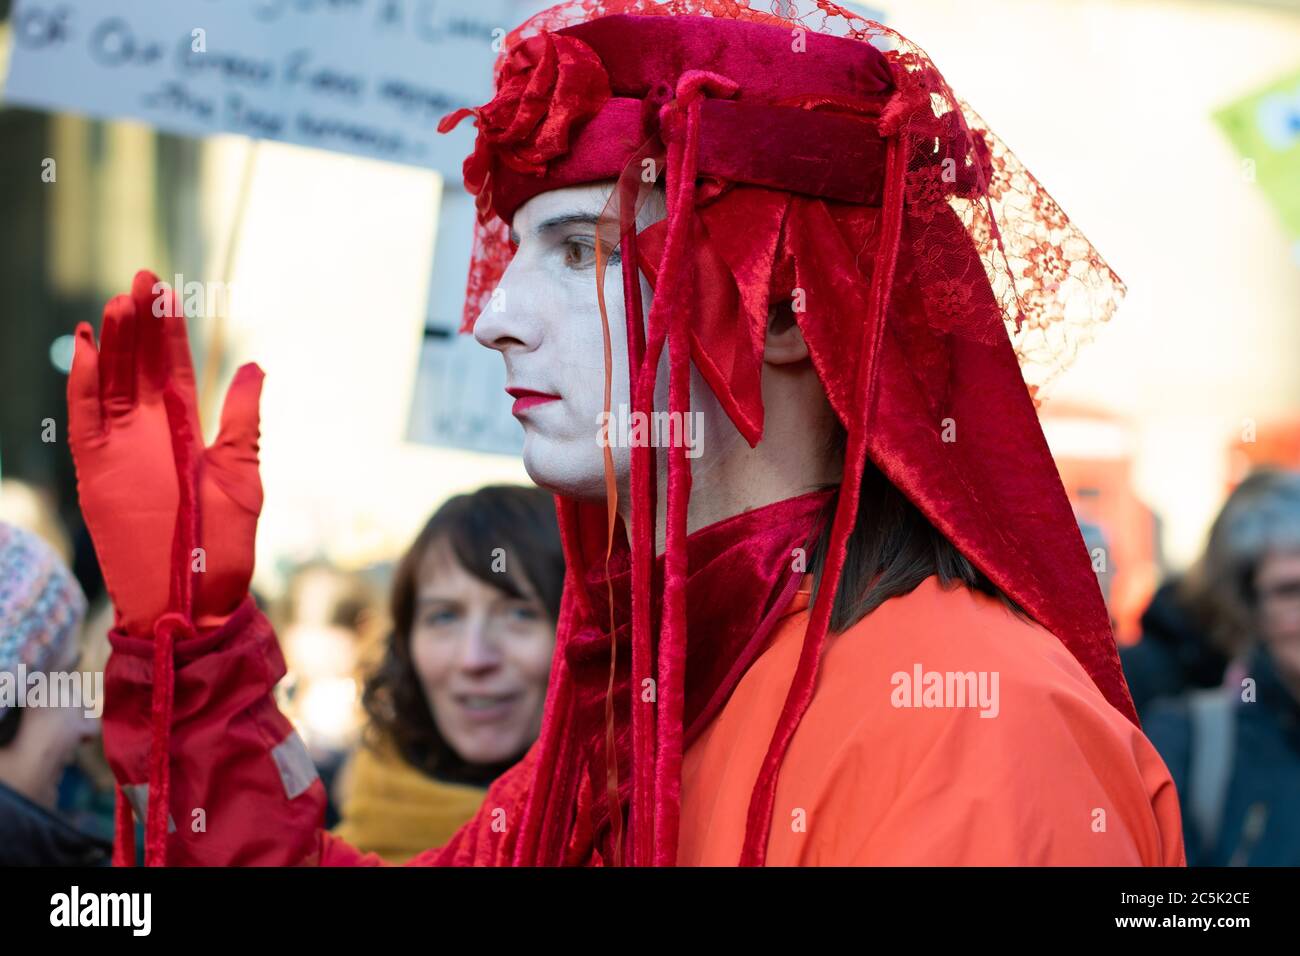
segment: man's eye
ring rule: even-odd
[[[596,254],[594,242],[590,237],[572,237],[564,241],[565,266],[572,269],[583,269],[594,268],[596,263]],[[613,250],[602,250],[607,262],[611,264],[619,262],[619,252],[617,248]]]
[[[565,265],[570,268],[579,269],[594,266],[595,262],[595,254],[594,245],[589,241],[570,238],[564,242]]]

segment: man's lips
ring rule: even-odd
[[[512,414],[517,415],[530,408],[552,401],[558,400],[560,396],[528,389],[511,387],[506,389],[507,393],[516,399],[512,408]]]

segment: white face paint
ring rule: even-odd
[[[603,449],[598,440],[604,403],[604,345],[595,287],[595,223],[609,195],[610,183],[563,188],[535,196],[515,213],[512,232],[519,247],[492,300],[476,322],[474,334],[479,343],[501,352],[507,367],[507,389],[515,399],[515,414],[525,430],[524,462],[529,475],[539,485],[561,494],[592,500],[604,498]],[[605,293],[611,344],[612,368],[611,410],[629,403],[625,311],[619,250],[610,250],[617,236],[601,236],[607,258]],[[630,466],[629,448],[611,447],[617,480],[624,485]],[[652,291],[642,276],[644,311],[649,312]],[[643,211],[662,213],[650,200]]]
[[[512,227],[517,250],[490,303],[478,318],[473,332],[479,343],[501,352],[507,368],[507,389],[515,400],[514,412],[525,430],[524,464],[536,484],[563,495],[589,501],[605,500],[603,433],[608,436],[620,496],[627,495],[631,456],[628,441],[638,441],[635,425],[630,425],[626,315],[622,282],[622,264],[615,234],[603,234],[600,241],[607,259],[604,288],[610,336],[612,379],[609,420],[604,418],[604,344],[596,292],[595,225],[612,189],[612,182],[558,189],[538,195],[517,209]],[[660,420],[640,431],[644,443],[660,449],[658,464],[661,475],[665,466],[664,442],[648,437],[654,435],[685,445],[696,486],[743,441],[693,363],[690,370],[691,418],[667,423],[669,354],[665,346],[657,371],[654,402]],[[650,195],[637,218],[639,231],[667,215],[661,192]],[[650,314],[652,290],[642,274],[643,318]]]

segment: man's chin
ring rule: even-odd
[[[605,496],[603,461],[598,448],[577,449],[569,443],[561,443],[529,433],[525,439],[523,458],[525,468],[532,481],[540,487],[559,495],[583,501],[603,501]]]

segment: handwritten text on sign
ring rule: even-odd
[[[12,66],[4,97],[10,103],[110,117],[134,117],[171,132],[198,135],[227,132],[289,142],[433,168],[455,177],[473,142],[471,123],[448,135],[436,134],[437,119],[458,107],[483,103],[491,96],[491,67],[505,32],[538,5],[518,0],[203,0],[18,0],[11,19],[14,36]]]

